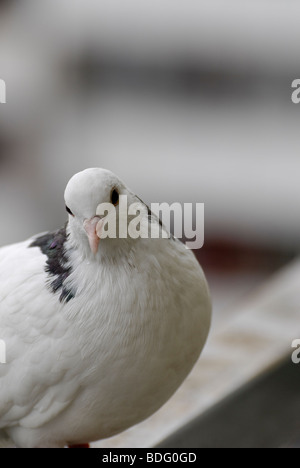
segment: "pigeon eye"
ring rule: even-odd
[[[115,189],[113,189],[111,193],[111,203],[115,206],[117,206],[119,202],[119,192]]]
[[[68,206],[66,206],[66,210],[70,215],[74,217],[74,215]]]

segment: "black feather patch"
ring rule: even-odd
[[[48,233],[37,238],[31,243],[29,247],[39,247],[43,254],[47,256],[45,270],[49,275],[51,279],[54,278],[50,283],[50,287],[53,293],[56,293],[61,290],[60,302],[68,302],[75,297],[75,292],[65,287],[64,283],[70,274],[72,270],[70,266],[67,266],[68,262],[68,257],[65,248],[65,243],[68,236],[66,230],[67,224],[61,229],[52,233]]]

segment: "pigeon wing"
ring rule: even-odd
[[[24,242],[0,248],[0,342],[5,349],[5,357],[0,364],[0,430],[17,424],[28,427],[37,427],[49,421],[66,408],[75,396],[79,388],[78,377],[75,372],[73,363],[77,355],[76,343],[68,335],[69,324],[62,313],[63,304],[60,298],[60,293],[55,292],[49,283],[49,272],[47,268],[48,257],[43,253],[41,248],[32,248],[37,238]]]

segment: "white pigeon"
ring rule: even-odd
[[[93,168],[76,174],[69,182],[65,192],[65,200],[69,218],[66,226],[55,232],[38,235],[24,242],[0,248],[0,339],[6,350],[6,363],[0,363],[0,435],[6,434],[17,447],[31,448],[72,446],[110,437],[142,421],[160,408],[178,388],[195,364],[205,343],[210,327],[211,305],[207,283],[202,270],[193,253],[174,237],[157,239],[131,238],[101,238],[104,218],[97,215],[99,206],[104,202],[116,206],[117,218],[120,195],[127,195],[129,204],[143,202],[135,195],[110,171]],[[145,217],[152,223],[162,224],[147,206]]]

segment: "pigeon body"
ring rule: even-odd
[[[65,198],[69,218],[67,224],[57,232],[41,234],[21,243],[0,248],[0,339],[6,343],[6,364],[0,364],[0,433],[5,432],[18,447],[63,447],[67,445],[81,444],[112,436],[145,419],[162,406],[178,388],[195,364],[206,341],[210,324],[211,308],[208,288],[203,272],[192,252],[175,238],[162,239],[102,238],[103,218],[96,214],[100,203],[110,203],[118,207],[118,197],[126,194],[130,203],[143,203],[115,175],[102,169],[89,169],[74,176],[66,187]],[[163,228],[158,219],[147,208],[144,217]]]

